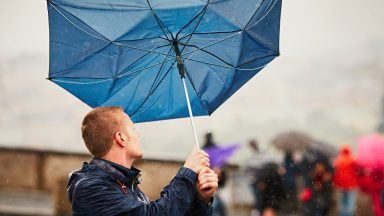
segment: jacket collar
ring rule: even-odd
[[[120,181],[124,184],[130,184],[134,183],[135,184],[139,184],[141,180],[140,178],[141,176],[140,171],[141,173],[141,171],[133,167],[130,169],[116,163],[106,160],[93,158],[90,163],[91,165],[95,165],[96,166],[102,170],[107,173],[116,180]]]

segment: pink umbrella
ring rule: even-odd
[[[361,137],[358,142],[359,143],[357,160],[360,167],[361,167],[360,174],[358,180],[360,188],[364,191],[370,194],[373,202],[374,210],[376,216],[384,216],[384,210],[381,205],[380,198],[380,193],[384,186],[384,138],[378,134],[372,134],[372,135]]]
[[[358,156],[357,161],[358,159],[359,164],[365,168],[371,169],[382,168],[384,167],[384,137],[383,137],[378,134],[373,134],[371,135],[362,137],[359,139]]]

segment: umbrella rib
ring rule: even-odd
[[[261,18],[255,23],[250,26],[245,28],[244,30],[247,30],[253,27],[262,21],[271,11],[274,7],[276,3],[278,0],[275,0],[271,7],[269,9],[263,17]],[[264,2],[266,0],[262,1]],[[256,10],[255,14],[257,12]],[[248,22],[247,26],[249,24]]]
[[[177,40],[179,33],[183,30],[189,25],[202,14],[202,16],[201,17],[203,17],[206,12],[208,6],[210,2],[208,1],[210,0],[208,0],[206,4],[202,10],[197,14],[185,25],[180,29],[176,35],[175,39],[176,38]],[[200,19],[199,23],[201,20],[201,18]],[[191,35],[192,37],[193,32]],[[193,33],[195,31],[194,29]],[[197,25],[198,27],[198,24]]]
[[[157,75],[150,89],[148,94],[144,100],[130,115],[131,117],[135,115],[141,108],[146,102],[152,94],[162,82],[163,80],[169,72],[175,63],[177,61],[174,61],[170,67],[169,67],[167,71],[163,77],[157,84],[154,88],[154,86],[156,82],[156,80],[163,69],[165,64],[168,60],[166,59],[164,59]],[[153,89],[152,92],[151,94],[151,89]],[[171,52],[171,49],[170,50]]]
[[[234,69],[234,67],[230,67],[222,65],[215,64],[199,60],[188,58],[187,58],[185,62],[186,63],[188,61],[196,62],[209,65],[219,67],[230,69]]]
[[[119,78],[130,75],[134,74],[134,73],[142,71],[162,64],[162,62],[160,62],[143,68],[132,71],[131,72],[131,73],[122,74],[116,77],[102,78],[83,77],[61,77],[47,78],[50,80],[54,80],[58,82],[66,83],[83,85],[94,84],[108,81],[112,79]],[[71,81],[57,80],[56,78],[75,79],[101,79],[100,81],[90,82],[81,82]],[[165,62],[166,61],[168,62],[176,59],[173,57],[171,58],[166,58]]]
[[[174,61],[169,68],[165,74],[153,89],[151,93],[152,95],[153,93],[159,86],[165,78],[169,73],[170,72],[172,67],[173,67],[176,62],[177,61]]]
[[[146,52],[151,52],[150,50],[142,49],[142,48],[125,45],[115,41],[110,40],[107,38],[102,38],[88,32],[80,27],[74,23],[61,12],[52,4],[54,3],[50,3],[55,10],[59,13],[69,22],[74,26],[83,32],[91,36],[100,40],[115,44],[119,46],[123,46],[131,48],[131,49],[135,49],[140,50]],[[103,35],[91,27],[87,24],[80,20],[79,21],[86,25],[93,30],[101,35]],[[159,53],[161,54],[166,56],[166,54],[164,53]],[[65,11],[68,13],[71,13],[67,11]],[[170,41],[168,40],[167,40],[168,42]],[[155,53],[157,52],[152,52]],[[65,10],[64,8],[63,10]]]
[[[198,32],[192,33],[195,35],[200,35],[215,34],[223,34],[232,33],[236,33],[244,31],[243,29],[239,30],[228,31],[218,32]],[[180,38],[180,40],[181,40],[191,35],[191,34],[187,34],[189,35],[186,35]]]
[[[162,26],[166,27],[165,28],[168,32],[172,38],[172,40],[174,39],[172,34],[171,32],[166,25],[165,26],[157,15],[152,7],[151,2],[150,4],[150,0],[147,0],[147,3],[150,8],[150,9],[152,12],[160,28],[163,32],[163,33],[167,39],[170,44],[170,40],[171,41],[168,37],[165,31]]]
[[[239,32],[237,33],[236,33],[232,35],[225,37],[224,37],[219,40],[207,45],[200,48],[196,50],[188,52],[183,54],[183,56],[193,53],[194,53],[201,50],[202,49],[206,49],[204,48],[210,47],[214,45],[224,41],[232,38],[237,35],[239,35],[240,32]]]
[[[183,52],[186,46],[189,42],[193,35],[200,23],[202,19],[206,13],[209,2],[209,0],[207,4],[204,8],[202,15],[201,15],[199,20],[195,27],[194,28],[192,32],[187,40],[185,44],[181,50],[181,54]]]
[[[243,63],[238,65],[236,68],[237,70],[239,66],[240,67],[244,65],[260,59],[267,58],[265,57],[277,56],[277,54],[270,54],[272,55],[267,55],[262,57],[258,57]]]
[[[102,35],[102,34],[93,28],[83,21],[79,19],[78,20],[82,23],[87,26],[91,29],[103,36],[104,38],[99,37],[93,34],[88,32],[80,27],[74,23],[60,11],[55,7],[55,5],[59,7],[60,5],[53,3],[50,1],[48,1],[55,10],[61,15],[69,22],[73,25],[80,30],[93,37],[101,40],[109,42],[113,42],[117,43],[123,41],[138,41],[152,39],[160,38],[168,41],[170,40],[162,37],[155,37],[145,38],[126,40],[110,40]],[[60,7],[61,9],[74,16],[73,14],[63,8]]]
[[[211,32],[195,33],[195,32],[188,35],[186,35],[179,39],[181,40],[187,37],[192,35],[193,34],[203,34],[201,35],[208,34],[215,34],[232,33],[239,33],[249,29],[253,27],[262,21],[270,12],[274,7],[276,3],[279,0],[275,0],[273,4],[269,9],[266,14],[255,23],[248,27],[247,27],[243,30],[238,30],[223,32]],[[256,9],[255,14],[257,11]],[[247,25],[249,24],[248,22]],[[202,47],[205,48],[207,47]],[[188,54],[190,53],[185,53]]]
[[[160,36],[156,36],[156,37],[143,38],[139,39],[135,39],[121,40],[116,40],[114,41],[118,43],[121,42],[125,42],[127,41],[132,42],[145,40],[156,39],[162,39],[168,41],[168,39],[166,38],[164,38]]]
[[[118,76],[116,77],[119,78],[126,76],[131,75],[138,72],[148,69],[149,69],[162,64],[163,63],[158,63],[151,65],[144,68],[139,69],[132,71],[129,73],[125,73]],[[170,61],[171,60],[166,58],[166,61]]]
[[[50,42],[55,43],[57,44],[66,46],[72,48],[80,50],[80,52],[84,53],[82,54],[87,54],[86,51],[88,50],[84,50],[78,47],[74,46],[73,45],[61,42],[60,41],[50,40]],[[108,56],[114,56],[114,55],[102,52],[100,53]],[[95,52],[99,52],[103,49],[107,47],[105,46],[103,47],[97,51]]]
[[[108,99],[107,99],[102,103],[103,105],[106,101],[107,100],[112,97],[116,94],[123,88],[125,87],[123,85],[119,90],[115,91],[115,93],[109,96]],[[164,65],[167,59],[165,57],[164,61],[161,62],[162,66],[161,64],[160,72],[162,69],[162,68]],[[157,73],[156,77],[154,81],[155,83],[157,79],[157,77],[158,77],[160,73]],[[168,52],[168,56],[169,54],[172,49],[172,47],[171,47]],[[137,85],[138,86],[141,80],[141,78],[139,82]],[[137,89],[136,87],[135,90],[134,95]]]
[[[105,37],[97,31],[91,27],[90,26],[79,19],[79,21],[86,25],[93,30],[98,33],[102,36],[105,38],[103,38],[99,37],[93,34],[88,32],[80,27],[76,24],[74,23],[60,11],[55,7],[55,5],[58,6],[60,5],[55,4],[50,1],[47,2],[62,16],[70,23],[77,28],[87,34],[91,36],[100,40],[106,41],[108,42],[112,42],[107,38]],[[62,8],[61,9],[72,15],[71,13],[66,10]]]
[[[186,74],[190,83],[191,83],[191,85],[194,91],[197,96],[197,97],[199,100],[201,105],[208,114],[211,115],[211,113],[209,109],[207,109],[207,108],[203,102],[199,94],[198,93],[194,83],[191,78],[187,70],[186,73]]]
[[[252,19],[260,8],[260,5],[261,5],[266,1],[264,0],[259,4],[259,7],[256,8],[253,14],[249,20],[248,21],[246,25],[245,26],[244,31],[247,25],[248,26]]]
[[[152,95],[155,89],[153,89],[154,85],[156,81],[160,75],[160,73],[163,69],[166,61],[167,62],[169,61],[165,58],[163,62],[163,63],[160,68],[159,73],[158,72],[151,87],[149,93],[149,95]],[[168,56],[169,55],[173,48],[174,47],[171,47],[168,52]]]
[[[179,43],[181,44],[189,47],[193,47],[202,51],[216,58],[229,66],[233,68],[236,68],[233,65],[227,62],[220,57],[208,51],[203,49],[203,48],[200,49],[199,47],[195,45],[191,45]]]
[[[65,70],[61,71],[60,71],[53,73],[53,75],[58,74],[60,74],[60,76],[56,76],[56,78],[58,77],[62,77],[63,75],[72,71],[73,69],[73,67],[75,67],[88,59],[88,58],[92,56],[90,55],[86,57],[86,58],[75,65],[70,69]],[[113,76],[116,77],[120,77],[120,75],[125,69],[122,70],[122,71],[115,75]],[[163,53],[152,52],[148,52],[144,55],[147,55],[151,53],[155,53],[159,55]],[[152,50],[159,48],[167,46],[169,46],[169,44],[165,44],[167,45],[159,46],[157,47]],[[97,51],[95,52],[99,52],[99,51],[104,49],[108,46],[106,46]],[[126,67],[126,68],[130,67],[133,63],[132,64]],[[170,54],[165,55],[168,57],[169,55]],[[152,67],[151,65],[147,67]],[[93,78],[91,77],[87,77],[88,78]],[[82,78],[86,78],[86,77],[82,77]],[[65,77],[68,78],[70,77]],[[103,79],[105,78],[100,78]],[[145,67],[144,69],[146,69]],[[111,78],[113,78],[112,76]]]
[[[68,4],[68,2],[64,3],[65,2],[61,2],[60,1],[61,5],[75,8],[80,9],[88,9],[89,7],[90,6],[85,3],[85,5],[78,5]],[[143,6],[144,7],[134,6],[120,4],[116,4],[114,5],[119,7],[126,8],[139,8],[141,10],[149,10],[148,8]],[[95,5],[98,6],[110,6],[110,3],[106,4],[107,3],[95,3],[91,2]],[[109,10],[106,8],[93,8],[93,10]],[[47,0],[47,2],[52,3],[53,0]],[[115,7],[113,10],[122,10]],[[80,2],[75,2],[78,3]]]
[[[188,39],[185,44],[181,50],[181,54],[183,52],[193,35],[200,23],[205,14],[206,14],[207,8],[209,4],[209,0],[207,2],[207,3],[202,11],[202,13],[198,22],[194,28]],[[190,80],[191,85],[194,90],[200,101],[200,103],[205,110],[210,116],[211,113],[207,109],[203,103],[200,97],[197,92],[196,88],[188,72],[186,70],[186,75],[187,75],[189,82]]]
[[[50,73],[49,76],[52,77],[52,76],[54,77],[58,75],[59,77],[71,72],[71,71],[75,69],[73,68],[78,66],[89,59],[93,54],[100,52],[104,55],[113,56],[102,52],[101,51],[107,48],[109,46],[107,45],[106,45],[95,51],[90,55],[87,56],[83,59],[76,63],[77,64],[72,65],[70,69],[67,69],[55,72]],[[70,47],[79,49],[81,52],[85,53],[85,51],[73,46],[69,45],[59,42],[52,41],[52,42],[62,44]]]
[[[103,79],[102,80],[91,82],[83,82],[69,81],[57,79],[62,77],[58,77],[56,78],[49,78],[49,80],[56,82],[69,84],[84,85],[96,84],[108,81],[114,79],[112,78],[102,78]],[[77,79],[86,78],[88,77],[73,77]],[[69,79],[73,79],[74,78],[68,77]],[[91,79],[95,79],[93,78],[88,78]],[[97,78],[97,79],[101,79],[101,78]],[[67,78],[66,76],[65,78]]]
[[[146,56],[150,54],[150,52],[148,52],[133,62],[122,70],[115,75],[118,76],[122,73],[123,73],[123,71],[130,67],[134,64],[141,60],[142,59]],[[167,45],[158,46],[152,49],[151,51],[154,51],[156,49],[168,46],[170,46],[170,44],[165,44]],[[158,53],[157,57],[159,55]],[[169,56],[169,53],[168,54]]]
[[[264,56],[261,58],[257,58],[242,64],[237,66],[235,69],[242,71],[248,71],[260,69],[265,67],[268,64],[263,65],[259,67],[253,68],[238,68],[244,65],[260,59],[261,59],[273,56],[278,56],[276,55],[266,55],[268,56]]]

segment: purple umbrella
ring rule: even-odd
[[[224,166],[228,161],[230,158],[241,146],[240,144],[231,144],[233,145],[221,146],[214,146],[203,149],[209,154],[210,162],[210,164],[212,168],[218,167],[220,168]]]

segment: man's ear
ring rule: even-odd
[[[124,146],[126,146],[127,140],[127,136],[123,135],[125,134],[121,132],[116,132],[115,135],[115,137],[114,137],[117,144],[123,147]]]

